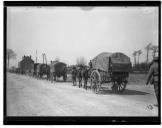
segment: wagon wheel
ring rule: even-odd
[[[112,91],[115,93],[121,93],[125,90],[127,82],[125,81],[121,81],[119,82],[115,81],[114,83],[113,81]]]
[[[91,75],[91,88],[93,92],[98,93],[100,91],[101,83],[101,78],[99,72],[96,70],[92,72]]]

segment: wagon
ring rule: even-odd
[[[122,93],[125,89],[128,82],[129,73],[131,70],[131,62],[129,57],[122,53],[109,53],[105,52],[100,54],[93,59],[91,61],[91,67],[90,72],[91,70],[90,77],[91,89],[96,93],[98,93],[100,91],[102,83],[108,83],[113,86],[111,88],[114,93]]]
[[[54,74],[54,78],[56,81],[56,76],[57,78],[62,76],[64,81],[68,80],[67,79],[67,65],[65,63],[61,62],[58,62],[54,64],[54,71],[55,69]]]

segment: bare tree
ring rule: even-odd
[[[9,67],[9,63],[10,59],[16,59],[16,53],[11,49],[7,49],[7,59],[6,57],[8,64],[8,69]]]
[[[87,63],[86,59],[82,56],[83,57],[78,57],[76,60],[77,65],[80,65],[85,66]]]
[[[146,64],[148,64],[149,52],[151,49],[152,44],[150,42],[145,48],[145,49],[147,53],[146,60]]]
[[[156,53],[158,53],[158,46],[154,45],[151,47],[152,53],[153,58],[154,58]]]

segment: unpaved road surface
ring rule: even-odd
[[[158,116],[158,111],[157,107],[150,108],[146,106],[150,104],[156,104],[156,100],[153,89],[153,86],[136,85],[132,85],[128,84],[124,93],[120,95],[118,94],[113,94],[110,89],[109,86],[103,90],[98,94],[94,94],[91,90],[87,90],[73,86],[71,82],[56,82],[52,83],[48,81],[44,80],[39,80],[26,76],[7,73],[7,114],[9,116]]]

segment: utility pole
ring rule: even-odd
[[[37,62],[37,49],[36,51],[36,64]]]
[[[44,53],[42,54],[43,58],[43,65],[44,63]]]
[[[42,54],[43,58],[43,64],[44,62],[47,66],[47,61],[46,54],[44,53]]]

